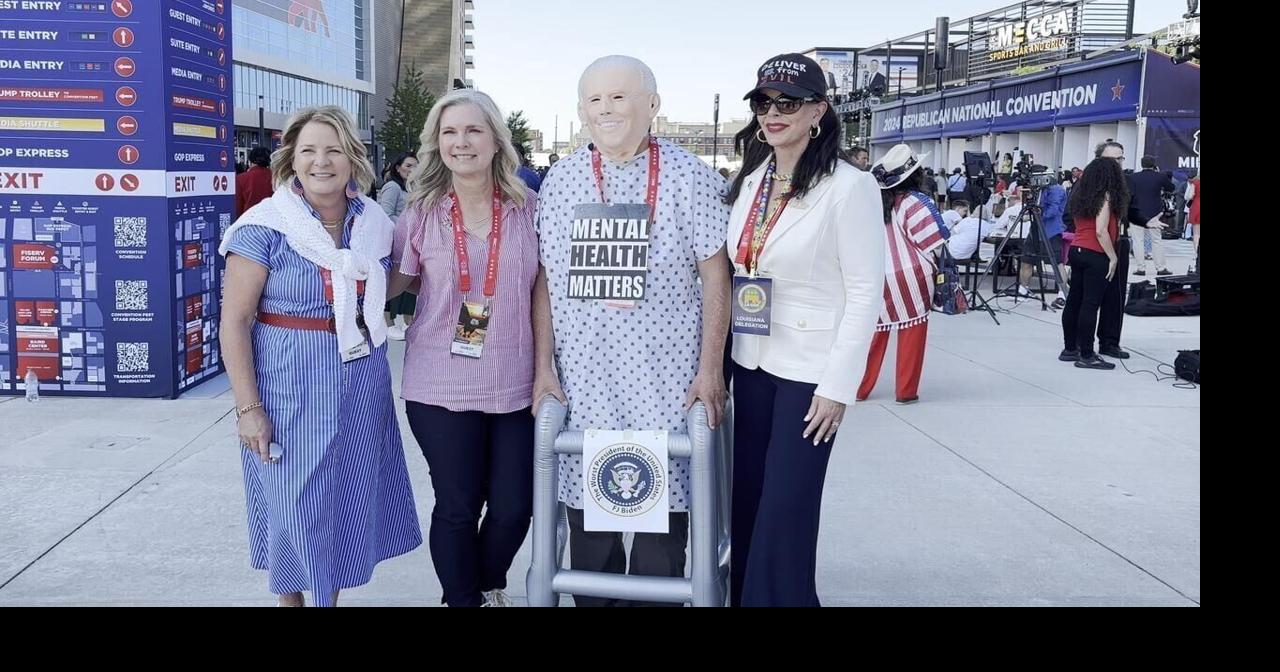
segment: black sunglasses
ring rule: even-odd
[[[749,105],[754,114],[761,116],[768,114],[771,105],[775,106],[780,114],[791,115],[799,111],[806,102],[815,102],[812,98],[797,99],[784,96],[773,98],[763,94],[758,94],[749,98]]]

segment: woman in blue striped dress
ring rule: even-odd
[[[378,561],[409,552],[422,542],[394,408],[382,313],[393,226],[377,203],[359,195],[367,190],[373,174],[349,116],[338,107],[300,110],[290,121],[272,161],[275,195],[246,212],[225,234],[221,252],[227,257],[221,335],[223,355],[235,397],[245,485],[252,566],[267,570],[269,587],[283,606],[303,606],[303,591],[311,591],[316,606],[333,606],[341,589],[367,584]]]

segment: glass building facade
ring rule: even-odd
[[[336,105],[348,110],[361,130],[369,130],[370,93],[343,84],[357,81],[373,84],[373,74],[368,52],[371,0],[233,0],[232,26],[234,69],[233,73],[234,105],[240,113],[236,136],[239,149],[257,144],[257,111],[262,106],[266,131],[279,130],[285,117],[300,108],[318,105]]]

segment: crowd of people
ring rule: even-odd
[[[396,415],[387,340],[405,339],[401,398],[412,434],[429,467],[434,498],[426,540],[448,606],[510,606],[506,579],[531,523],[535,413],[552,398],[568,407],[567,429],[687,430],[685,413],[696,401],[705,404],[711,429],[722,424],[730,394],[733,402],[731,605],[740,606],[817,606],[816,566],[820,508],[830,451],[851,405],[872,395],[891,334],[897,332],[896,402],[917,403],[939,254],[947,238],[956,257],[977,251],[964,175],[935,176],[906,145],[895,146],[873,165],[866,149],[841,150],[839,123],[819,64],[799,54],[783,54],[762,63],[745,98],[753,118],[734,140],[744,164],[736,174],[719,173],[678,146],[648,133],[662,103],[653,72],[634,57],[606,56],[589,65],[579,79],[577,106],[592,142],[536,172],[513,143],[496,101],[474,89],[458,89],[437,101],[418,137],[420,150],[390,160],[380,185],[349,115],[336,106],[301,110],[290,118],[277,151],[253,150],[237,218],[219,250],[227,257],[221,342],[234,397],[246,495],[250,556],[283,606],[335,605],[342,590],[368,583],[377,564],[423,543]],[[1105,318],[1123,245],[1117,217],[1130,202],[1130,190],[1110,147],[1076,176],[1064,206],[1075,225],[1070,258],[1075,280],[1064,303],[1065,351],[1080,366],[1100,369],[1091,338],[1098,320],[1104,356],[1118,351],[1118,327]],[[684,576],[690,504],[688,460],[669,462],[669,533],[636,533],[628,555],[621,533],[587,530],[581,458],[560,456],[558,498],[568,509],[570,563],[577,570],[674,577]],[[646,260],[635,283],[608,275],[583,284],[575,223],[584,211],[604,220],[644,218]],[[772,308],[764,325],[739,323],[737,315],[762,299]],[[577,594],[580,606],[658,606]],[[1198,179],[1187,188],[1198,237]]]

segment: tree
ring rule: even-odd
[[[530,150],[529,145],[529,121],[523,116],[523,112],[518,110],[510,114],[507,118],[506,123],[511,133],[513,142],[517,148],[517,153],[524,158],[528,158]]]
[[[429,113],[435,102],[434,96],[427,90],[421,71],[414,65],[410,65],[397,85],[389,102],[385,120],[377,130],[377,139],[386,149],[388,157],[417,150],[420,136]]]

